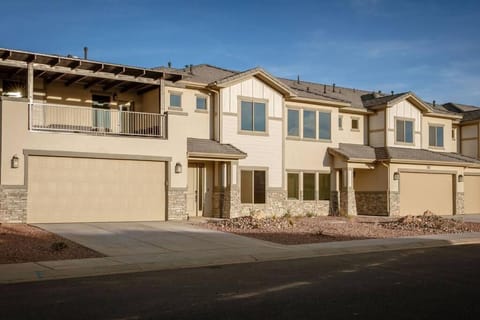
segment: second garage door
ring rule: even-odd
[[[465,214],[480,214],[480,176],[464,176],[464,208]]]
[[[453,190],[453,175],[449,174],[411,173],[401,173],[400,178],[400,215],[418,215],[422,214],[427,210],[439,215],[450,215],[454,213],[453,206],[454,197]]]
[[[165,162],[126,160],[58,157],[36,156],[29,156],[28,161],[28,189],[27,222],[32,223],[89,222],[124,221],[160,221],[165,220]]]

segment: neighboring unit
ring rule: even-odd
[[[229,218],[261,212],[266,215],[301,214],[399,215],[420,214],[427,210],[440,214],[480,213],[480,154],[480,108],[451,103],[439,105],[424,102],[412,92],[386,94],[274,77],[260,68],[237,72],[208,65],[189,66],[183,69],[163,68],[148,69],[75,58],[5,49],[0,49],[0,75],[2,95],[0,102],[0,222],[69,222],[167,220],[201,216]]]

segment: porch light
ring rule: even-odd
[[[175,173],[182,173],[182,167],[181,163],[177,162],[175,165]]]
[[[464,176],[463,175],[459,175],[458,178],[458,182],[464,182]]]
[[[395,172],[393,175],[393,180],[398,181],[400,179],[400,175],[399,172]]]
[[[14,155],[11,160],[11,168],[18,168],[19,166],[19,157],[16,155]]]

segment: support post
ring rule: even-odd
[[[29,104],[33,104],[34,83],[34,72],[33,63],[29,63],[27,66],[27,94],[28,102]]]

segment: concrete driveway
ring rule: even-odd
[[[244,248],[262,248],[274,246],[270,243],[258,240],[206,229],[183,222],[167,221],[169,222],[132,222],[110,223],[75,223],[53,224],[34,224],[36,226],[56,234],[111,257],[139,255],[150,255],[177,252],[192,252]]]

